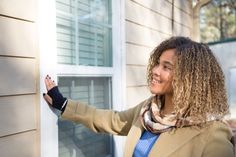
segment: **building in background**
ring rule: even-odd
[[[113,156],[122,157],[124,137],[99,135],[92,133],[82,126],[67,121],[59,120],[56,111],[52,111],[43,100],[42,93],[46,91],[43,80],[48,73],[58,84],[65,96],[83,101],[100,108],[108,108],[116,110],[122,110],[133,106],[150,96],[146,81],[146,68],[150,52],[163,40],[174,35],[178,35],[191,37],[193,28],[193,6],[191,0],[110,0],[20,0],[5,0],[0,2],[0,31],[1,35],[0,44],[0,67],[1,71],[0,84],[0,121],[1,125],[0,134],[0,148],[1,156],[13,157],[17,156],[24,157],[74,157]]]

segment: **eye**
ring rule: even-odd
[[[170,70],[171,72],[172,68],[172,67],[165,65],[163,67],[164,70]]]

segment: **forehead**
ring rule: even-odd
[[[173,63],[175,63],[176,58],[175,49],[170,49],[163,51],[163,52],[160,57],[160,61],[163,61],[161,60],[166,61]]]

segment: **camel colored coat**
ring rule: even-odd
[[[158,139],[154,144],[149,154],[149,157],[234,157],[234,149],[232,144],[230,140],[232,136],[231,132],[227,125],[220,121],[216,121],[211,123],[205,127],[201,129],[196,129],[188,127],[178,129],[175,131],[166,132],[161,134]],[[124,154],[124,157],[132,157],[136,144],[140,138],[142,133],[144,129],[140,121],[139,116],[140,110],[143,105],[149,101],[147,100],[141,103],[135,107],[121,112],[107,110],[97,109],[91,106],[69,100],[66,108],[63,114],[62,113],[62,118],[70,120],[79,123],[83,124],[95,132],[103,132],[112,134],[117,135],[122,135],[127,136]]]

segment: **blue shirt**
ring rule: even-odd
[[[153,145],[156,141],[158,138],[160,134],[154,134],[148,131],[144,131],[141,137],[136,145],[134,152],[133,157],[148,157],[150,151],[153,146]]]

